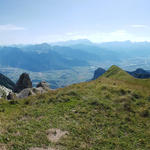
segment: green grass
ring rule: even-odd
[[[111,150],[109,149],[118,150],[150,150],[150,95],[149,93],[150,89],[148,84],[149,80],[142,80],[136,79],[127,74],[119,68],[115,66],[113,66],[101,77],[94,81],[76,84],[40,95],[34,97],[30,97],[26,99],[9,101],[3,100],[0,101],[0,145],[5,145],[7,149],[14,150],[26,150],[32,147],[41,147],[46,148],[50,147],[57,148],[60,150]],[[51,128],[59,128],[70,133],[64,138],[55,143],[48,141],[47,136],[47,130]]]

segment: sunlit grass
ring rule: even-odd
[[[86,82],[69,86],[68,87],[50,91],[42,95],[33,96],[26,99],[9,101],[4,100],[0,100],[0,145],[4,145],[8,149],[19,150],[28,149],[31,147],[41,147],[46,148],[51,147],[63,150],[108,150],[112,149],[119,150],[131,150],[136,149],[143,150],[150,149],[149,140],[150,142],[150,94],[149,80],[145,80],[135,79],[118,68],[113,66],[106,74],[94,81]],[[68,136],[61,139],[59,142],[55,143],[48,141],[46,131],[51,128],[57,128],[69,132]]]

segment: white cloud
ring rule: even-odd
[[[130,25],[130,27],[135,28],[148,28],[150,26],[144,25]]]
[[[7,25],[0,25],[0,32],[7,31],[14,31],[25,30],[25,28],[23,27],[18,26],[10,24],[5,24]]]

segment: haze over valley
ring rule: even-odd
[[[132,71],[138,68],[142,68],[150,71],[150,42],[132,42],[128,41],[122,42],[117,42],[93,43],[88,40],[77,40],[75,41],[70,41],[54,43],[47,43],[27,45],[23,45],[1,46],[0,49],[0,68],[1,66],[0,72],[9,77],[15,82],[16,82],[20,74],[24,72],[28,72],[31,75],[34,86],[39,80],[44,80],[50,83],[51,87],[54,88],[64,87],[65,86],[73,83],[77,83],[89,80],[91,79],[95,70],[99,67],[107,69],[113,64],[118,66],[128,71]]]

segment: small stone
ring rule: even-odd
[[[12,100],[15,99],[16,96],[15,93],[11,92],[10,91],[7,97],[8,100]]]

